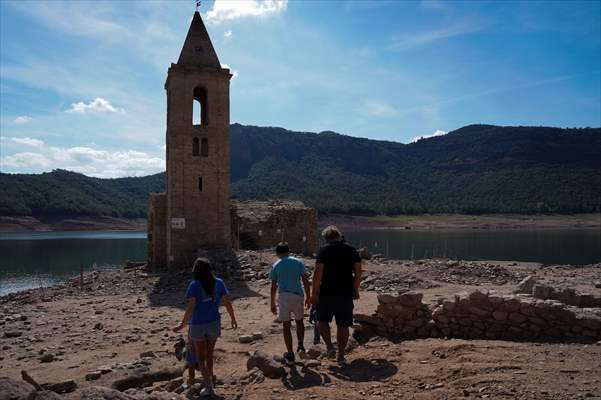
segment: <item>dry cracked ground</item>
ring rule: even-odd
[[[244,271],[243,278],[225,280],[233,296],[239,325],[237,330],[230,329],[227,313],[222,318],[223,333],[216,350],[217,398],[230,399],[477,399],[601,399],[601,344],[536,343],[480,340],[436,339],[396,341],[376,337],[354,348],[348,357],[349,365],[342,368],[323,358],[285,368],[285,377],[272,379],[254,371],[247,372],[247,359],[257,349],[271,356],[283,354],[284,348],[280,327],[269,310],[269,283],[264,276],[274,257],[269,253],[243,252],[238,255]],[[173,378],[181,364],[174,356],[173,347],[179,336],[170,330],[181,320],[188,274],[151,274],[139,267],[87,275],[82,288],[75,280],[53,288],[36,290],[0,298],[0,375],[20,380],[22,371],[26,371],[39,383],[52,383],[73,380],[78,388],[61,396],[73,399],[80,398],[85,389],[92,386],[113,386],[117,382],[128,382],[121,389],[131,386],[145,386],[136,395],[153,392],[167,398],[179,398],[175,393],[166,394],[163,390],[176,388],[179,381]],[[593,282],[601,280],[601,265],[579,267],[497,262],[455,262],[428,260],[417,262],[374,260],[366,263],[361,299],[356,303],[356,312],[372,313],[377,305],[376,292],[409,288],[423,292],[425,301],[433,301],[465,289],[486,288],[509,293],[520,279],[529,275],[599,294]],[[239,336],[254,334],[261,339],[239,344]],[[154,376],[155,383],[134,381],[136,376]],[[309,325],[305,342],[310,345],[312,333]],[[193,399],[193,391],[181,394]]]

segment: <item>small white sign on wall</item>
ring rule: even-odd
[[[185,222],[186,222],[185,218],[172,218],[171,221],[171,228],[174,229],[185,229]]]

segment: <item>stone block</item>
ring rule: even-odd
[[[517,312],[511,312],[513,313],[509,313],[508,318],[509,321],[516,323],[521,323],[527,320],[529,318],[525,316],[524,315]]]
[[[398,300],[401,305],[408,307],[414,307],[416,308],[422,305],[422,301],[423,295],[422,293],[414,292],[407,292],[399,295]]]
[[[504,311],[494,311],[492,314],[493,318],[498,321],[504,321],[507,319],[508,313]]]
[[[537,298],[539,298],[545,300],[550,298],[552,293],[553,293],[553,288],[547,285],[541,284],[537,284],[533,286],[532,291],[532,295]]]
[[[484,309],[477,307],[473,306],[469,308],[469,312],[474,315],[475,315],[481,318],[484,318],[490,315],[490,312]]]
[[[537,282],[535,277],[530,275],[525,278],[519,283],[513,293],[517,293],[530,294],[532,293],[532,289],[533,287]]]
[[[390,294],[379,294],[377,297],[379,303],[382,304],[386,304],[397,303],[398,301],[398,296],[397,296]]]

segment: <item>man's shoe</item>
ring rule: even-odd
[[[208,385],[200,391],[199,396],[204,397],[212,396],[214,394],[214,390],[212,384],[210,384]]]
[[[337,353],[337,351],[335,347],[333,345],[332,347],[327,349],[327,357],[331,359],[334,359],[336,357]]]
[[[337,362],[339,366],[344,367],[348,365],[347,362],[347,361],[344,355],[338,355],[336,359],[336,363]]]
[[[289,366],[291,366],[295,364],[295,356],[293,352],[288,352],[284,354],[284,359],[285,363]]]

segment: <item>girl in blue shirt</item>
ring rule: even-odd
[[[181,324],[174,328],[174,332],[179,332],[187,325],[189,325],[189,335],[194,345],[200,370],[206,385],[200,394],[204,395],[212,395],[214,386],[213,363],[213,355],[217,338],[221,336],[221,325],[219,307],[222,300],[231,320],[232,329],[237,329],[237,323],[227,289],[223,281],[213,275],[209,260],[205,258],[198,258],[195,262],[193,268],[194,280],[189,284],[186,295],[187,301],[187,307]]]

